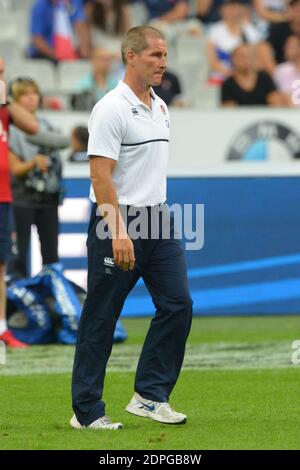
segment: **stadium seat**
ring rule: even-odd
[[[7,63],[7,74],[9,81],[19,76],[28,77],[32,78],[36,80],[41,89],[45,93],[55,93],[58,88],[55,68],[51,62],[46,60],[19,59],[19,60]]]
[[[188,106],[194,107],[196,98],[197,89],[202,81],[201,70],[198,64],[185,63],[181,63],[177,61],[169,61],[168,70],[176,75],[179,79],[182,89],[182,95]]]
[[[65,94],[69,94],[73,93],[77,82],[90,72],[91,68],[89,61],[81,60],[73,62],[62,62],[59,66],[58,70],[59,78],[59,89],[60,93]]]
[[[11,5],[11,8],[18,11],[22,10],[27,12],[27,15],[31,10],[31,8],[35,0],[1,0],[4,1],[10,1]]]
[[[19,58],[21,53],[19,49],[16,45],[16,40],[13,38],[9,38],[5,39],[0,39],[0,55],[5,61],[7,70],[10,62]]]
[[[218,108],[220,104],[220,87],[216,86],[210,86],[202,82],[201,81],[195,91],[195,106],[200,109],[209,109]]]
[[[197,64],[201,65],[207,62],[206,46],[206,42],[205,38],[201,37],[195,37],[187,35],[183,35],[178,38],[177,43],[177,58],[179,62],[186,63]]]
[[[16,26],[11,22],[6,20],[6,16],[3,20],[3,17],[0,17],[0,44],[2,40],[9,39],[17,39],[17,33]]]
[[[17,50],[20,49],[19,56],[25,56],[25,51],[29,43],[30,38],[29,33],[28,16],[25,11],[10,11],[6,10],[1,12],[0,21],[0,45],[3,41],[10,40],[14,40]]]

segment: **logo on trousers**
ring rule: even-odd
[[[114,259],[113,258],[105,257],[104,260],[104,265],[107,266],[111,267],[115,265]]]

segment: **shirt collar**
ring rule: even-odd
[[[137,96],[129,86],[122,80],[120,80],[118,86],[122,89],[122,93],[133,106],[137,106],[141,105],[146,106]],[[152,87],[150,87],[150,93],[151,97],[155,102],[156,98],[156,95]]]

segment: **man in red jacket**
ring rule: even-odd
[[[7,327],[6,316],[6,295],[5,274],[7,261],[10,253],[11,231],[11,205],[12,197],[11,193],[8,156],[8,141],[9,125],[11,121],[18,127],[27,133],[34,134],[38,131],[38,125],[33,116],[15,103],[11,104],[4,104],[0,99],[0,341],[4,341],[7,346],[15,348],[18,347],[24,348],[28,346],[17,340],[12,333]],[[3,93],[4,88],[4,61],[0,56],[0,85]]]

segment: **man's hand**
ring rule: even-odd
[[[113,253],[115,264],[123,270],[127,271],[128,269],[133,270],[135,261],[134,251],[134,247],[133,243],[129,237],[125,238],[114,238],[112,242]]]
[[[49,163],[49,158],[46,156],[41,154],[37,154],[34,159],[35,166],[43,172],[47,172],[48,171]]]

